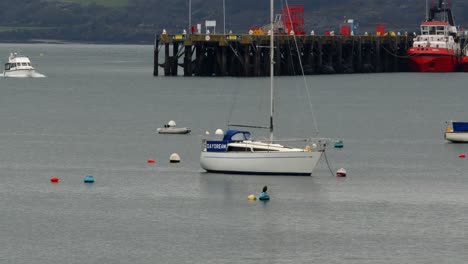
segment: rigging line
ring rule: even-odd
[[[229,111],[227,120],[227,124],[226,124],[228,128],[230,127],[231,119],[233,114],[234,108],[237,103],[238,96],[240,87],[240,85],[236,85],[236,89],[234,91],[234,99],[232,103]]]
[[[325,155],[323,155],[325,159],[327,166],[332,176],[334,176],[334,173],[333,172],[330,164],[326,154],[326,152],[324,149],[323,154]]]
[[[404,56],[401,56],[397,54],[394,53],[386,48],[384,47],[386,46],[381,45],[381,48],[388,53],[388,54],[397,58],[409,58],[414,57],[419,55],[416,54]]]
[[[309,109],[311,114],[314,127],[316,132],[316,136],[320,135],[319,134],[319,131],[316,119],[314,114],[309,87],[307,80],[305,76],[303,65],[299,54],[298,53],[299,63],[304,83],[308,101],[309,105]],[[285,0],[289,18],[291,25],[292,23],[291,15],[290,13],[288,0]],[[297,41],[296,35],[293,35],[294,42],[296,47],[296,50],[299,51]]]
[[[229,46],[233,52],[236,57],[243,66],[244,66],[245,63],[244,63],[243,59],[241,59],[238,52],[231,44],[230,42],[229,45]]]

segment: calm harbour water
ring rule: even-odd
[[[349,172],[346,178],[334,178],[323,159],[312,177],[242,176],[204,173],[198,164],[202,138],[206,130],[225,129],[228,117],[235,123],[268,122],[268,79],[156,77],[152,77],[152,46],[88,45],[32,45],[0,44],[2,65],[12,49],[28,55],[45,78],[23,79],[0,78],[0,263],[30,264],[81,263],[368,263],[468,263],[468,187],[468,160],[457,157],[468,150],[468,145],[447,143],[442,139],[446,119],[467,120],[468,73],[424,74],[419,73],[307,76],[314,110],[321,136],[345,140],[343,149],[329,149],[327,156],[334,170],[343,166]],[[278,77],[277,135],[289,137],[301,137],[311,135],[314,128],[301,77]],[[194,128],[190,135],[173,136],[156,134],[156,128],[173,118],[179,125]],[[250,202],[245,199],[250,194],[258,195],[264,185],[269,186],[270,202]],[[174,151],[182,157],[181,164],[169,164],[168,159]],[[83,184],[85,175],[94,175],[96,182],[91,185]],[[51,184],[48,179],[56,174],[60,179],[59,184]],[[155,164],[147,164],[149,158],[157,159]]]

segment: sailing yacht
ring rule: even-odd
[[[208,172],[220,173],[243,174],[280,175],[299,175],[310,176],[320,159],[325,150],[328,140],[324,139],[304,139],[302,143],[311,144],[303,147],[292,147],[281,144],[287,140],[275,139],[273,135],[274,83],[274,19],[273,0],[270,0],[270,25],[271,27],[270,38],[270,122],[269,127],[255,127],[258,128],[268,128],[270,131],[270,140],[253,140],[249,131],[241,130],[227,130],[222,139],[208,140],[204,140],[204,145],[200,157],[200,163],[202,168]]]

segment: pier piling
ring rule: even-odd
[[[306,75],[315,74],[386,72],[401,72],[408,71],[406,59],[406,50],[412,43],[412,37],[404,36],[301,36],[277,35],[275,39],[275,76],[301,74],[301,64]],[[194,34],[176,35],[164,34],[155,36],[154,49],[154,64],[153,75],[158,76],[159,67],[163,68],[165,76],[179,76],[178,67],[183,68],[183,76],[239,76],[246,77],[269,76],[269,35],[214,35]],[[159,50],[164,46],[164,55],[160,59]]]

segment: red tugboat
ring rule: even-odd
[[[439,4],[431,7],[426,21],[421,23],[421,34],[414,38],[412,47],[408,49],[407,53],[409,57],[409,65],[412,71],[421,72],[452,72],[456,71],[460,64],[462,55],[458,36],[457,35],[457,28],[454,24],[451,8],[446,6],[443,0],[439,0]],[[436,14],[441,14],[442,19],[435,20]]]
[[[463,55],[464,55],[461,62],[462,64],[462,69],[464,72],[468,72],[468,43],[463,50]]]

